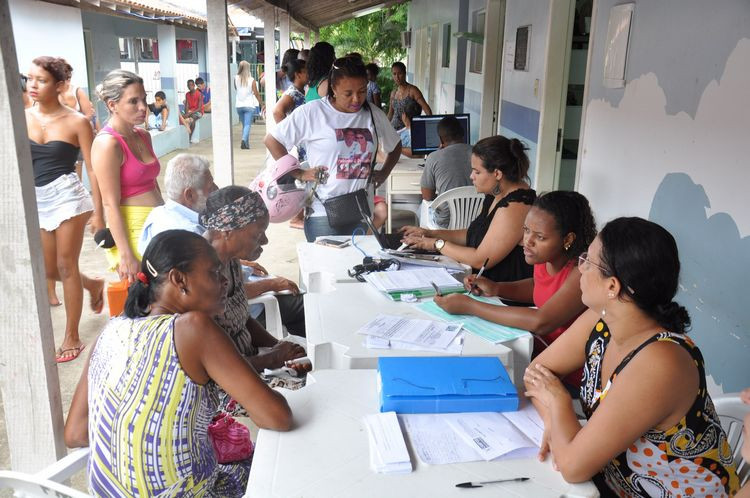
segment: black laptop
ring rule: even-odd
[[[401,250],[398,249],[404,244],[401,241],[404,235],[398,233],[384,234],[375,228],[371,218],[364,210],[358,200],[358,207],[363,220],[375,237],[381,248],[391,254],[408,256],[407,255],[423,254],[426,255],[439,255],[440,253],[434,250],[426,250],[408,247]]]

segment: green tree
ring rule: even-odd
[[[325,27],[320,30],[320,38],[334,46],[337,56],[342,56],[348,53],[355,52],[362,54],[365,63],[374,62],[382,69],[377,82],[381,88],[383,101],[387,103],[393,84],[390,74],[390,67],[393,62],[404,60],[406,56],[406,50],[401,43],[401,32],[407,30],[407,21],[408,3],[401,3],[381,10],[363,17],[353,18],[340,23]]]

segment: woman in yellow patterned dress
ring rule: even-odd
[[[246,489],[250,460],[223,465],[218,463],[206,429],[216,413],[219,386],[240,402],[257,426],[275,430],[289,430],[291,423],[291,412],[284,398],[266,386],[253,369],[239,354],[229,338],[210,318],[224,310],[227,286],[216,251],[200,236],[183,230],[170,230],[155,236],[144,255],[136,283],[130,287],[123,316],[110,321],[98,339],[74,395],[65,428],[65,440],[68,447],[91,446],[88,473],[90,492],[98,496],[241,496]]]
[[[570,483],[593,479],[603,496],[651,497],[734,496],[739,486],[731,450],[707,390],[703,358],[697,347],[684,333],[691,323],[687,311],[672,300],[678,288],[680,266],[675,239],[660,225],[638,218],[619,218],[608,223],[580,259],[582,300],[589,309],[554,343],[535,360],[524,375],[527,393],[545,421],[545,436],[539,457],[543,459],[551,452],[556,467]],[[582,366],[584,370],[581,388],[581,402],[588,421],[583,428],[577,420],[569,395],[558,379]]]

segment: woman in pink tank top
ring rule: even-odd
[[[523,246],[526,263],[534,265],[533,278],[512,282],[494,282],[486,278],[473,275],[466,278],[465,283],[468,289],[476,283],[475,291],[476,295],[495,296],[518,302],[533,302],[537,309],[517,306],[502,306],[480,302],[462,294],[455,294],[435,298],[435,302],[448,312],[456,314],[471,314],[493,322],[530,331],[535,335],[534,355],[538,354],[565,331],[570,324],[585,310],[581,297],[579,282],[581,275],[576,265],[578,256],[583,253],[596,236],[594,219],[587,199],[577,192],[553,191],[538,197],[526,217],[523,229]],[[580,384],[580,376],[570,382]]]
[[[114,70],[108,74],[97,89],[100,99],[106,104],[110,114],[108,123],[95,138],[92,148],[92,163],[100,185],[107,223],[117,247],[108,250],[107,257],[111,269],[116,269],[120,277],[133,282],[140,267],[140,255],[137,251],[137,243],[147,215],[154,207],[164,204],[156,179],[160,170],[160,164],[152,148],[150,134],[137,127],[145,122],[148,111],[143,81],[137,74],[123,70]]]

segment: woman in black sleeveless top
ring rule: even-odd
[[[524,145],[517,139],[509,139],[503,136],[492,136],[479,141],[473,148],[471,161],[472,169],[471,178],[477,191],[486,195],[481,212],[466,230],[432,230],[411,226],[403,227],[404,242],[413,247],[429,250],[434,249],[462,263],[468,264],[476,271],[488,260],[483,275],[495,281],[514,281],[532,277],[533,269],[525,261],[521,245],[524,219],[536,197],[535,191],[529,187],[527,175],[529,164]]]

